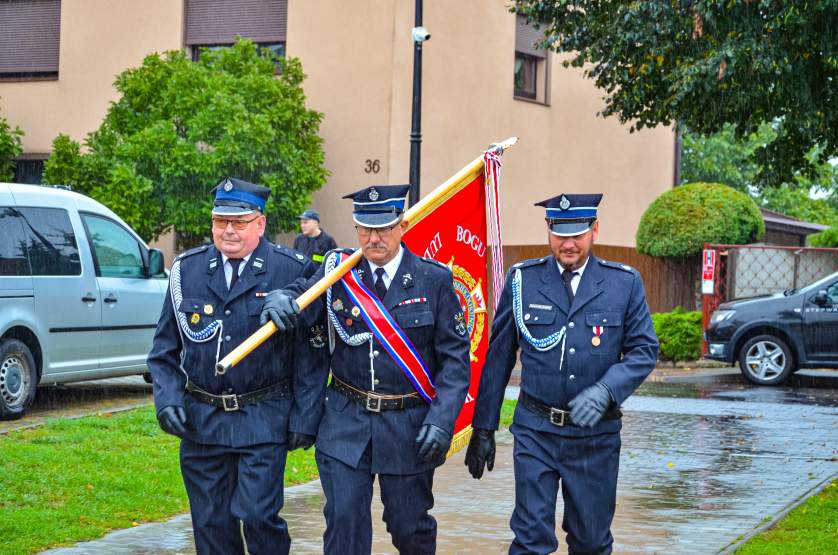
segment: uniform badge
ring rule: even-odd
[[[375,201],[379,198],[379,194],[377,190],[375,188],[371,188],[369,192],[369,198],[371,201]]]
[[[360,308],[354,305],[350,312],[351,313],[353,317],[359,317],[361,313]]]
[[[209,304],[205,304],[203,308],[203,310],[204,314],[208,315],[212,315],[214,311],[213,306]]]
[[[326,338],[324,329],[322,325],[317,325],[310,328],[311,336],[309,340],[311,347],[319,349],[324,347],[326,343]]]
[[[224,191],[228,192],[232,190],[233,189],[233,185],[231,181],[227,180],[223,188],[225,190]]]
[[[562,196],[559,205],[562,210],[566,210],[571,207],[570,206],[571,204],[569,200],[563,195]]]
[[[201,317],[199,313],[193,313],[190,320],[191,324],[195,325],[199,323]]]
[[[335,301],[334,299],[332,306],[335,311],[341,311],[343,308],[343,304],[341,299],[336,299]]]
[[[409,287],[413,282],[413,278],[411,274],[409,273],[405,273],[402,277],[402,286],[405,288]]]
[[[463,312],[459,312],[454,316],[455,324],[455,330],[457,334],[463,337],[467,334],[467,327],[465,322]]]
[[[346,325],[348,326],[352,326],[354,322],[351,318],[347,318],[345,321]]]
[[[592,326],[592,330],[594,334],[591,340],[591,342],[594,347],[598,347],[601,343],[601,337],[603,330],[603,326]]]

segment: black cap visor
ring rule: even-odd
[[[242,215],[248,215],[258,211],[257,207],[244,203],[239,203],[227,201],[217,201],[214,206],[212,212],[213,215],[233,216]]]
[[[562,237],[570,237],[582,234],[590,230],[593,224],[597,220],[594,218],[564,218],[560,219],[554,218],[546,218],[550,232],[554,235]]]
[[[401,221],[402,217],[402,212],[392,211],[362,211],[353,213],[353,221],[358,225],[370,228],[381,228],[395,225]]]

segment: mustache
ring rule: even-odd
[[[376,248],[382,249],[386,249],[386,245],[382,242],[371,242],[364,246],[364,250]]]

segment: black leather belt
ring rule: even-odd
[[[276,397],[282,397],[286,395],[290,392],[291,384],[291,380],[287,379],[276,383],[270,386],[246,393],[242,394],[236,394],[218,395],[212,394],[200,388],[191,381],[187,379],[186,390],[197,400],[216,407],[221,408],[228,412],[236,411],[244,406],[258,403],[262,401]]]
[[[332,378],[331,387],[349,398],[361,404],[370,412],[379,412],[383,410],[401,410],[423,404],[424,402],[417,392],[404,395],[385,395],[358,389],[333,375]]]
[[[567,426],[577,426],[571,419],[570,410],[559,409],[545,404],[520,390],[519,393],[519,401],[524,406],[533,412],[547,418],[553,424],[560,427]],[[603,419],[608,420],[621,419],[622,413],[617,407],[611,407],[603,414]]]

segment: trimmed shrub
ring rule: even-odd
[[[676,307],[672,312],[652,314],[652,319],[660,344],[659,359],[673,362],[689,360],[696,360],[700,358],[701,328],[702,314],[697,311],[686,311],[681,307]]]
[[[816,234],[811,235],[807,238],[810,245],[816,247],[838,247],[838,221],[829,228]]]
[[[763,237],[765,231],[764,222],[758,206],[749,196],[723,184],[713,183],[695,183],[675,188],[663,194],[652,203],[642,216],[636,236],[637,250],[644,254],[659,257],[687,257],[699,254],[705,243],[746,244],[758,241]]]

